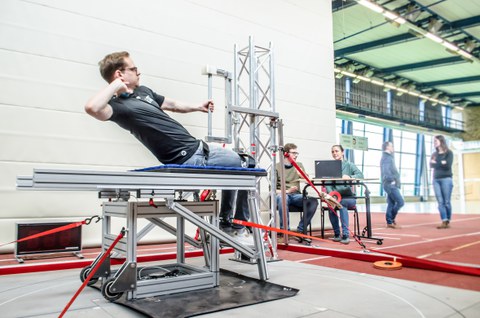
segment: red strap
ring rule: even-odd
[[[233,219],[232,222],[240,225],[253,227],[261,229],[268,231],[271,231],[285,234],[293,236],[301,237],[325,242],[330,242],[330,241],[316,237],[307,235],[300,233],[271,227],[260,224],[250,222],[236,219]]]
[[[79,227],[80,226],[86,224],[86,220],[84,220],[80,222],[76,222],[62,226],[49,230],[35,234],[28,236],[18,240],[3,244],[0,245],[0,247],[6,245],[17,242],[21,242],[40,237],[44,236],[63,231],[73,228]]]
[[[299,174],[300,174],[302,178],[304,178],[307,183],[316,191],[320,198],[324,196],[321,193],[315,186],[311,181],[309,177],[306,174],[298,165],[295,161],[290,155],[290,154],[285,152],[284,155],[292,164],[296,169]]]
[[[112,244],[111,245],[103,255],[99,262],[96,265],[90,272],[86,279],[65,307],[59,316],[59,318],[63,317],[63,316],[67,311],[71,305],[75,300],[88,283],[94,275],[100,266],[110,254],[114,247],[125,234],[125,228],[122,228],[121,232],[119,234]]]
[[[150,198],[149,201],[149,205],[155,208],[159,208],[158,207],[154,202],[153,198]]]
[[[203,190],[200,196],[200,201],[202,201],[202,202],[206,200],[206,199],[209,195],[211,191],[212,190]]]
[[[298,172],[305,180],[317,193],[322,200],[323,196],[319,190],[318,190],[310,179],[306,174],[298,165],[292,157],[291,157],[289,153],[285,152],[284,155],[292,164],[296,169]],[[334,207],[333,208],[327,200],[323,200],[326,204],[329,210],[335,214],[338,218],[338,214]],[[367,248],[365,246],[356,235],[353,235],[354,240],[363,248]],[[338,195],[341,201],[341,195],[337,192]],[[349,228],[349,230],[350,233],[355,233],[350,230]]]
[[[320,198],[323,198],[322,192],[318,190],[310,179],[306,174],[298,165],[295,161],[290,155],[290,154],[285,152],[284,155],[292,164],[296,169],[298,172],[312,188],[316,191]],[[335,210],[328,202],[329,201],[324,200],[324,201],[329,209],[330,210],[336,215],[337,215],[336,211]]]

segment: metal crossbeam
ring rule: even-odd
[[[200,170],[196,173],[166,172],[115,172],[93,171],[61,170],[41,169],[34,169],[33,176],[21,176],[17,177],[17,189],[29,190],[34,189],[58,190],[93,191],[116,190],[128,190],[132,191],[145,190],[178,190],[187,191],[208,189],[215,190],[255,190],[256,184],[256,177],[254,172],[250,175],[241,174],[235,171],[228,171],[228,174],[210,173],[207,171]]]

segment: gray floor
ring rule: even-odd
[[[204,317],[251,317],[297,317],[439,317],[480,317],[480,292],[476,292],[453,288],[439,286],[333,269],[288,261],[269,262],[269,273],[271,282],[296,288],[301,291],[294,297],[201,316]],[[0,277],[0,317],[57,317],[80,286],[79,270],[65,270],[65,271],[12,275]],[[123,306],[107,302],[96,289],[86,287],[70,308],[64,317],[119,317],[144,317]],[[257,266],[235,262],[228,259],[229,255],[221,255],[221,267],[252,277],[257,277]],[[204,259],[197,259],[192,262],[200,262]]]
[[[480,292],[471,291],[365,274],[339,270],[289,261],[268,263],[270,282],[296,288],[301,291],[294,297],[201,316],[208,317],[252,317],[321,317],[383,317],[480,317]],[[57,317],[80,286],[79,269],[53,272],[0,276],[0,317]],[[113,317],[118,318],[143,316],[125,307],[106,301],[98,290],[86,287],[70,308],[64,317]],[[230,255],[221,255],[221,267],[239,273],[256,278],[258,277],[256,266],[236,262],[229,260]],[[424,213],[437,213],[436,203],[407,203],[403,210]],[[454,205],[456,213],[477,214],[480,210],[480,202],[471,202],[466,206],[456,201]],[[199,265],[203,263],[203,257],[186,262]],[[383,205],[372,205],[372,211],[384,211]]]

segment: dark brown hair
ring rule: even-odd
[[[447,152],[449,149],[447,145],[445,137],[442,135],[438,135],[433,138],[437,139],[440,143],[440,146],[436,148],[437,152],[440,150],[439,148],[445,152]]]
[[[129,53],[125,51],[120,52],[115,52],[107,55],[98,63],[101,76],[109,83],[112,81],[114,72],[125,67],[125,63],[124,59],[129,57]]]
[[[285,153],[289,153],[290,151],[290,150],[299,148],[293,143],[288,143],[284,145],[284,151]]]

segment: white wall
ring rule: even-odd
[[[78,220],[101,212],[100,202],[92,192],[84,193],[17,191],[15,187],[16,175],[31,175],[33,168],[102,169],[123,171],[127,169],[156,165],[157,161],[141,144],[115,124],[97,121],[84,113],[83,106],[89,97],[105,85],[98,72],[97,62],[107,54],[115,51],[126,50],[130,52],[141,73],[141,82],[161,94],[184,101],[193,102],[204,100],[207,94],[206,79],[201,73],[202,66],[209,64],[233,71],[233,45],[247,46],[249,36],[253,36],[256,44],[266,46],[273,42],[275,57],[276,109],[284,120],[285,142],[295,142],[299,147],[302,161],[308,172],[313,173],[313,160],[330,157],[329,149],[335,140],[335,116],[331,1],[303,0],[189,0],[167,1],[84,0],[80,1],[50,0],[3,0],[0,6],[0,158],[0,244],[14,240],[15,222],[29,220]],[[174,115],[195,137],[202,138],[206,135],[207,118],[205,114]],[[99,244],[101,231],[99,225],[85,226],[83,241],[85,245]],[[214,119],[216,133],[223,131],[223,117]],[[11,245],[1,248],[5,252],[14,249]],[[214,95],[224,86],[217,83]]]

